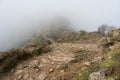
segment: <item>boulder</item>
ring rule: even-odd
[[[109,34],[109,38],[110,37],[114,40],[116,41],[120,41],[120,28],[112,30]]]
[[[105,74],[101,72],[94,72],[89,75],[89,80],[105,80]]]
[[[99,40],[99,47],[102,48],[107,48],[113,45],[114,43],[111,39],[107,37],[103,37],[103,38]]]
[[[102,68],[104,69],[100,69],[99,71],[91,73],[89,76],[89,80],[105,80],[106,76],[105,77],[105,72],[109,69],[107,68]]]

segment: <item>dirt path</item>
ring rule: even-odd
[[[72,43],[62,43],[64,44],[57,43],[53,43],[53,44],[49,46],[52,48],[52,51],[45,54],[39,55],[41,56],[34,57],[31,59],[25,61],[18,64],[16,68],[14,70],[10,70],[12,71],[7,75],[4,75],[6,76],[0,79],[1,80],[63,80],[65,76],[69,76],[68,75],[72,77],[72,74],[76,74],[77,73],[73,71],[75,71],[83,64],[85,63],[79,62],[80,64],[77,63],[69,64],[76,59],[76,55],[75,53],[81,50],[86,50],[90,51],[94,53],[94,52],[98,52],[100,50],[97,47],[97,45],[91,44]],[[65,68],[68,67],[68,68],[65,72]],[[96,56],[90,56],[93,58]],[[88,60],[90,59],[86,59],[84,60]]]

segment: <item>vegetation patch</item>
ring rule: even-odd
[[[111,67],[115,65],[120,63],[119,60],[120,62],[120,46],[117,47],[110,51],[106,54],[104,54],[105,58],[105,60],[101,63],[102,67]]]
[[[81,70],[80,73],[80,75],[76,77],[76,79],[74,80],[88,80],[89,75],[90,73],[86,70]]]
[[[34,55],[40,55],[42,53],[42,49],[43,48],[40,47],[36,48],[33,52]]]
[[[76,53],[75,58],[72,62],[71,60],[71,63],[75,63],[85,60],[83,59],[87,59],[85,58],[89,56],[88,53],[91,53],[89,51],[85,50],[81,50],[79,51],[74,52]]]
[[[113,60],[107,60],[102,63],[102,67],[108,67],[108,68],[113,66],[117,64],[117,62]]]
[[[110,77],[109,77],[105,80],[116,80],[114,78]]]
[[[9,55],[2,60],[1,63],[0,62],[2,69],[1,67],[0,72],[8,72],[9,71],[17,65],[20,61],[25,60],[32,56],[31,54],[27,53],[23,52],[25,51],[19,50],[13,50],[13,52],[12,50],[10,54],[9,52]]]
[[[32,54],[22,49],[18,49],[12,50],[8,53],[10,54],[8,55],[3,59],[0,61],[0,73],[8,72],[13,68],[20,62],[24,60],[28,59],[33,56],[37,55],[37,56],[41,54],[42,53],[44,53],[51,50],[51,48],[47,47],[36,47],[32,52]]]

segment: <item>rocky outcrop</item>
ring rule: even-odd
[[[24,47],[20,49],[13,49],[7,52],[1,53],[0,56],[0,73],[6,72],[10,71],[9,72],[7,75],[0,77],[1,80],[88,80],[86,79],[93,80],[105,80],[112,76],[110,75],[117,76],[117,78],[115,77],[110,78],[110,79],[114,79],[114,78],[119,80],[119,66],[112,69],[113,70],[108,70],[108,69],[103,67],[103,65],[101,65],[105,60],[106,62],[106,58],[111,57],[109,53],[107,56],[107,51],[103,53],[102,54],[102,50],[97,46],[99,45],[95,43],[99,40],[101,40],[97,43],[100,43],[100,47],[102,47],[109,50],[110,47],[114,46],[114,41],[112,42],[111,38],[105,37],[101,39],[99,39],[103,36],[101,36],[97,33],[90,33],[92,34],[86,33],[88,34],[83,37],[83,42],[82,40],[74,42],[63,42],[65,43],[54,42],[50,45],[49,45],[42,47],[39,45],[33,44],[29,44]],[[67,38],[69,41],[72,37],[72,39],[76,38],[72,36],[76,35],[77,34],[70,33],[73,35],[68,36]],[[48,36],[45,36],[43,40],[46,39],[51,42],[52,42],[49,38]],[[76,75],[78,75],[78,79],[73,79],[76,78]],[[118,57],[116,58],[120,59],[119,56],[119,55],[117,55]],[[60,39],[64,39],[64,34],[63,37]],[[100,69],[103,68],[105,69]]]
[[[96,72],[91,73],[89,76],[89,80],[106,80],[106,77],[105,72],[109,69],[106,68],[104,69],[102,69]]]
[[[100,72],[95,72],[91,74],[90,73],[89,80],[105,80],[105,74]]]
[[[109,34],[109,38],[110,36],[113,40],[117,41],[120,41],[120,29],[116,29],[112,30]]]
[[[110,38],[106,37],[103,37],[103,38],[99,40],[99,47],[103,49],[106,48],[107,48],[113,45],[114,44],[114,40],[113,42]]]

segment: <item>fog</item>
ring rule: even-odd
[[[42,24],[45,23],[47,24],[48,21],[50,21],[57,16],[61,16],[64,17],[70,21],[74,29],[77,30],[83,29],[89,31],[93,31],[97,30],[98,26],[103,25],[101,24],[106,24],[118,26],[120,25],[120,5],[120,0],[0,0],[0,51],[3,51],[8,50],[15,47],[18,47],[18,45],[27,41],[33,34],[34,33],[38,31],[42,31],[43,27]],[[44,26],[44,28],[45,28],[47,29],[48,28]]]

